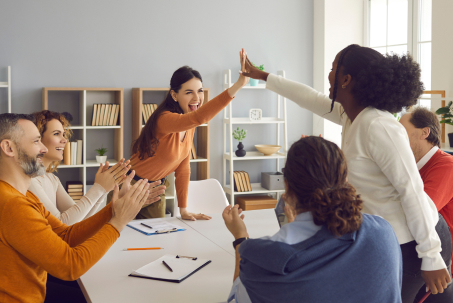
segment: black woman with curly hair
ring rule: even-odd
[[[273,236],[247,240],[248,234],[238,206],[227,206],[223,213],[226,226],[235,238],[236,264],[233,287],[229,299],[235,298],[237,303],[262,302],[302,302],[401,303],[402,260],[398,241],[390,224],[380,217],[361,213],[363,203],[355,188],[347,181],[348,169],[344,155],[337,145],[322,138],[310,136],[299,140],[290,147],[284,172],[285,194],[285,202],[297,214],[291,223],[285,225]]]
[[[420,68],[410,55],[383,55],[373,49],[350,44],[336,55],[328,78],[330,83],[329,97],[303,84],[282,78],[256,69],[247,60],[245,76],[266,81],[267,88],[295,102],[300,106],[343,127],[342,136],[342,149],[348,164],[349,171],[348,180],[356,188],[364,203],[363,212],[383,217],[391,224],[400,244],[403,260],[403,272],[402,299],[404,303],[412,303],[417,293],[425,284],[433,294],[442,293],[452,279],[447,269],[451,258],[451,248],[442,247],[442,241],[436,231],[436,227],[447,225],[445,221],[439,217],[434,204],[423,190],[423,184],[417,169],[405,129],[392,115],[414,104],[423,91],[423,84],[420,80]]]

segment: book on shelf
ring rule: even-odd
[[[117,125],[118,121],[119,112],[120,108],[120,105],[118,104],[117,103],[115,111],[115,115],[114,117],[112,126]]]
[[[96,126],[101,126],[102,120],[101,120],[104,114],[105,110],[105,104],[98,104],[98,115],[97,119]]]
[[[77,156],[76,163],[77,165],[81,165],[82,163],[82,146],[83,148],[82,140],[77,140]]]
[[[103,119],[103,123],[102,124],[103,126],[107,126],[108,124],[109,117],[111,113],[111,111],[112,105],[110,104],[106,104],[106,107]]]
[[[70,144],[69,140],[65,145],[64,150],[63,161],[64,165],[70,165],[71,163],[71,155],[70,150],[71,152]]]
[[[234,184],[234,190],[238,192],[247,192],[252,190],[250,181],[248,173],[244,171],[235,171],[233,172]]]
[[[68,191],[70,189],[78,189],[82,191],[83,191],[83,183],[80,181],[67,181],[66,184],[66,190]]]
[[[77,142],[71,142],[71,165],[76,165],[77,157]]]
[[[191,151],[193,159],[197,159],[197,156],[194,142],[192,142],[192,143]]]
[[[96,125],[97,111],[98,104],[94,104],[93,106],[92,119],[91,125],[94,126]]]
[[[119,108],[119,105],[115,104],[112,105],[111,116],[110,114],[108,125],[110,126],[114,126],[116,124],[114,120],[116,112]]]

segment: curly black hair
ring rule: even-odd
[[[373,49],[353,44],[342,50],[337,65],[333,94],[333,101],[336,97],[337,85],[337,77],[340,67],[344,75],[351,75],[354,85],[351,92],[360,105],[367,107],[371,106],[377,109],[395,113],[402,111],[402,109],[415,105],[424,88],[423,84],[420,80],[421,69],[418,63],[409,54],[405,55],[387,54],[385,56]]]

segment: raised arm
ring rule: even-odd
[[[337,124],[342,125],[342,115],[342,107],[339,103],[335,103],[332,112],[330,112],[332,100],[327,96],[306,85],[271,74],[264,71],[260,71],[257,67],[256,69],[247,57],[244,64],[246,72],[243,74],[248,77],[261,80],[266,82],[266,88],[277,93],[278,94],[293,101],[301,107],[310,111]]]

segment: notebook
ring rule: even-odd
[[[131,273],[129,276],[143,278],[158,280],[176,283],[180,283],[193,274],[211,262],[211,260],[190,257],[170,255],[166,254],[160,258],[146,265]],[[173,271],[172,273],[162,261],[164,261]]]
[[[146,235],[152,235],[169,233],[171,232],[184,231],[185,229],[179,226],[160,219],[146,219],[144,220],[134,220],[128,223],[127,226],[140,232]]]

